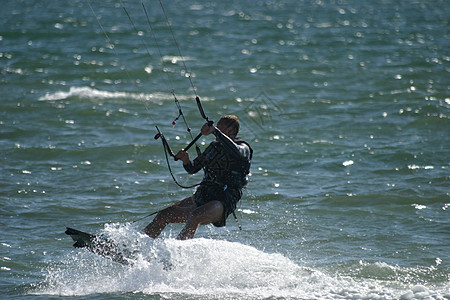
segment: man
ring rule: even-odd
[[[169,223],[186,223],[177,238],[181,240],[193,238],[199,225],[212,224],[218,227],[225,226],[227,217],[236,209],[237,203],[242,196],[242,188],[246,186],[253,151],[249,145],[237,137],[240,127],[239,119],[233,115],[221,117],[216,126],[205,123],[201,129],[202,135],[214,134],[216,138],[205,150],[202,154],[192,161],[186,151],[180,150],[175,157],[182,161],[185,169],[189,174],[195,174],[203,168],[205,173],[202,181],[193,196],[184,199],[167,208],[161,210],[150,224],[143,231],[152,238],[157,237]]]

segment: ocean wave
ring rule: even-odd
[[[46,94],[38,99],[40,101],[53,101],[69,99],[69,98],[76,97],[83,99],[123,99],[121,98],[134,99],[143,101],[162,100],[173,100],[173,95],[169,93],[135,93],[116,91],[113,92],[109,91],[100,90],[89,87],[70,87],[69,91],[58,91]],[[177,100],[185,100],[193,98],[185,95],[177,95]]]

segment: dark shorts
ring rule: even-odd
[[[211,201],[217,200],[221,202],[224,208],[224,212],[221,220],[212,224],[217,227],[222,227],[226,225],[226,219],[236,208],[237,203],[241,199],[242,195],[242,189],[238,188],[226,188],[224,191],[224,187],[219,185],[200,185],[197,189],[193,196],[194,201],[198,207]]]

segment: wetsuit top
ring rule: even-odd
[[[213,132],[217,139],[211,143],[200,156],[184,165],[185,170],[190,174],[194,174],[204,167],[205,175],[200,185],[218,184],[232,188],[243,188],[248,182],[247,176],[249,173],[253,149],[247,143],[238,138],[232,140],[218,129]]]

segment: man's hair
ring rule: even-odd
[[[220,118],[219,122],[223,122],[225,127],[231,127],[234,129],[234,133],[236,137],[240,129],[240,123],[238,117],[234,115],[225,115]]]

